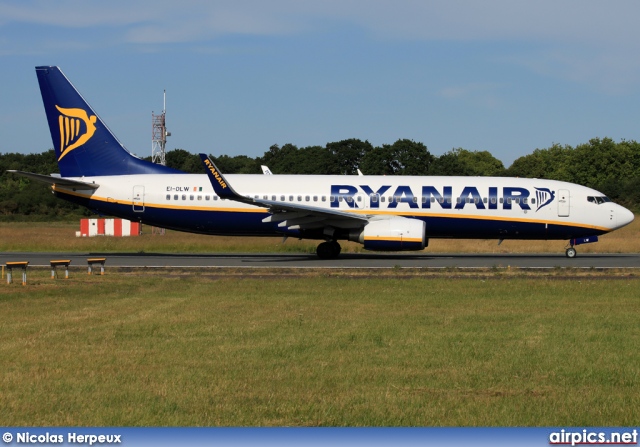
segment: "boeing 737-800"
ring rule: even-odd
[[[635,218],[630,211],[612,202],[601,192],[579,185],[551,180],[515,178],[432,176],[236,175],[221,173],[207,155],[201,154],[204,174],[188,174],[140,159],[125,149],[58,67],[35,67],[60,172],[51,176],[22,172],[16,173],[49,184],[56,196],[79,204],[101,214],[119,217],[174,230],[214,235],[245,236],[279,236],[320,240],[316,253],[322,258],[334,258],[340,254],[339,240],[360,242],[365,249],[391,251],[424,250],[430,238],[568,240],[567,257],[576,256],[575,245],[596,241],[598,236],[629,224]]]

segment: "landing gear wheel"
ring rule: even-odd
[[[572,247],[566,249],[566,255],[568,258],[572,258],[576,257],[577,253],[575,249]]]
[[[341,247],[339,243],[336,241],[331,241],[335,255],[334,257],[336,258],[340,255],[341,251]]]
[[[316,252],[317,256],[321,259],[334,259],[338,257],[341,251],[341,246],[335,241],[327,241],[329,242],[324,242],[318,245]]]

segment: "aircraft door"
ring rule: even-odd
[[[135,185],[133,188],[133,195],[132,204],[134,212],[144,212],[144,185]]]
[[[558,217],[569,217],[570,213],[570,195],[569,190],[564,189],[560,189],[558,192]]]

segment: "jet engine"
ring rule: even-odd
[[[390,217],[371,220],[362,230],[352,230],[349,235],[349,240],[362,243],[367,250],[384,251],[397,251],[420,250],[424,249],[428,244],[428,240],[426,237],[426,226],[424,221],[412,218],[398,217]]]

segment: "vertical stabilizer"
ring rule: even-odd
[[[54,147],[61,175],[67,177],[143,174],[179,173],[179,171],[139,159],[126,150],[66,77],[58,67],[35,67]]]

